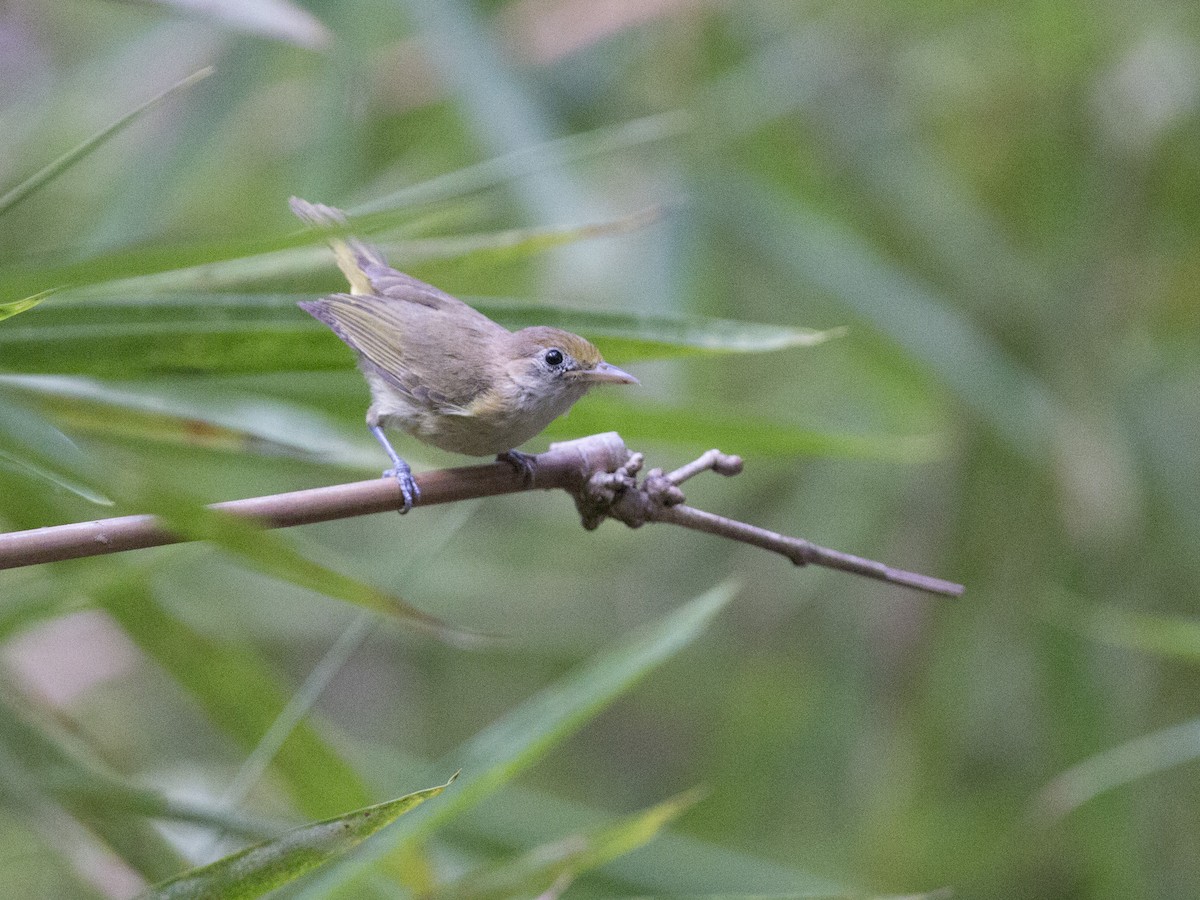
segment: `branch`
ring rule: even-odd
[[[421,493],[415,508],[535,489],[563,489],[574,498],[585,528],[594,529],[606,518],[613,518],[635,528],[649,522],[670,523],[757,546],[781,554],[797,565],[818,564],[940,595],[959,596],[964,591],[961,585],[887,566],[687,506],[679,484],[708,469],[729,477],[741,472],[742,460],[712,449],[693,462],[667,475],[654,468],[638,483],[644,455],[630,452],[618,434],[612,432],[555,444],[534,459],[532,478],[506,462],[425,472],[414,476]],[[176,543],[186,540],[149,515],[135,515],[0,534],[0,570]],[[402,509],[403,500],[396,482],[388,477],[367,481],[218,503],[211,508],[251,520],[265,528],[281,528]]]

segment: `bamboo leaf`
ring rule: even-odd
[[[738,414],[715,413],[711,408],[680,407],[640,400],[635,402],[604,394],[587,396],[569,414],[551,423],[544,434],[559,439],[618,429],[628,442],[653,441],[693,447],[717,446],[738,454],[764,456],[820,456],[842,458],[880,459],[917,463],[935,458],[943,452],[942,440],[930,435],[866,435],[844,434],[805,428],[775,421]]]
[[[456,779],[457,773],[443,785],[412,793],[399,798],[294,829],[275,839],[252,846],[209,865],[191,870],[158,885],[143,894],[144,900],[185,900],[220,897],[224,900],[248,900],[268,893],[345,854],[413,808],[442,793]]]
[[[0,216],[2,216],[63,172],[78,162],[135,121],[142,115],[175,94],[206,78],[214,72],[213,67],[206,67],[195,72],[149,100],[59,157],[39,171],[0,196]]]
[[[33,308],[53,293],[55,289],[47,289],[23,299],[5,302],[0,302],[0,321],[26,311]]]
[[[797,347],[811,347],[845,335],[845,328],[820,330],[691,316],[648,315],[590,310],[578,310],[539,304],[512,304],[491,300],[482,300],[473,304],[490,317],[513,330],[536,324],[549,325],[582,334],[602,344],[606,357],[618,360],[657,358],[696,355],[769,352]]]
[[[1045,458],[1059,428],[1069,417],[1041,380],[929,286],[886,260],[865,242],[839,224],[788,201],[756,179],[746,176],[736,179],[714,179],[708,190],[712,211],[735,221],[747,240],[786,271],[838,299],[932,371],[1018,452],[1031,459]]]
[[[364,235],[399,222],[407,213],[400,211],[329,229],[309,229],[289,235],[203,246],[160,247],[150,246],[101,255],[78,263],[40,266],[37,270],[12,273],[0,280],[0,292],[21,293],[43,289],[47,283],[90,297],[118,298],[166,292],[229,290],[241,286],[320,272],[335,273],[332,257],[322,238],[328,235],[354,232]],[[570,226],[507,229],[494,232],[382,242],[381,249],[393,267],[404,270],[427,261],[459,260],[493,264],[531,256],[556,247],[603,236],[623,234],[658,220],[662,211],[658,206],[608,221]]]
[[[692,600],[650,627],[637,631],[619,645],[603,653],[528,700],[450,754],[444,762],[466,773],[463,786],[431,815],[427,813],[410,819],[356,858],[321,877],[302,896],[313,898],[327,896],[329,891],[353,879],[368,862],[402,846],[408,846],[490,796],[578,730],[613,701],[702,634],[709,622],[737,594],[737,585],[727,582]]]
[[[9,394],[0,394],[0,464],[6,463],[99,505],[112,505],[112,501],[99,489],[102,479],[93,462],[73,441],[43,418],[19,404]]]
[[[14,797],[20,798],[17,809],[28,803],[29,809],[20,810],[32,818],[45,815],[48,798],[53,798],[74,818],[88,826],[133,868],[151,881],[165,877],[182,862],[149,822],[112,817],[103,803],[70,788],[80,784],[95,788],[104,777],[83,761],[88,755],[81,747],[82,741],[34,709],[4,682],[0,682],[0,790],[10,811]]]
[[[690,126],[690,117],[682,111],[669,111],[540,143],[408,186],[365,202],[349,210],[354,215],[374,213],[454,200],[551,169],[647,144],[670,140],[686,133]]]
[[[9,372],[70,374],[127,379],[173,373],[226,374],[347,369],[352,365],[350,354],[325,328],[296,309],[295,303],[313,295],[269,294],[201,294],[136,296],[131,293],[112,300],[85,302],[66,298],[38,309],[37,314],[0,328],[0,356]],[[471,303],[510,328],[554,324],[598,341],[608,357],[621,360],[719,354],[758,353],[813,346],[842,335],[842,329],[818,330],[689,316],[651,316],[533,304],[521,304],[485,299]]]
[[[1200,662],[1200,620],[1190,617],[1143,613],[1114,606],[1094,606],[1082,613],[1082,630],[1090,637],[1108,644],[1165,656]]]
[[[1066,816],[1078,807],[1102,794],[1141,779],[1190,762],[1200,757],[1200,719],[1194,719],[1150,733],[1117,745],[1085,759],[1054,778],[1040,793],[1034,804],[1034,812],[1046,824]]]
[[[162,607],[141,573],[129,572],[92,592],[97,602],[118,621],[127,634],[186,690],[193,694],[215,726],[228,734],[242,748],[254,748],[288,701],[279,677],[252,646],[228,640],[219,641],[198,632]],[[357,774],[325,741],[311,722],[298,722],[276,754],[273,765],[297,807],[308,817],[324,817],[348,805],[365,804],[370,794]],[[246,703],[246,697],[255,697],[254,703]]]
[[[366,441],[355,442],[310,409],[279,399],[262,397],[237,390],[226,384],[197,383],[191,380],[183,387],[154,384],[113,384],[85,379],[54,376],[0,376],[0,383],[36,399],[40,407],[74,432],[240,453],[299,456],[351,466],[372,465],[379,461],[377,449],[365,450]]]
[[[383,614],[400,623],[451,645],[463,647],[476,646],[486,639],[481,635],[458,629],[416,608],[396,595],[322,565],[298,552],[280,535],[265,530],[244,519],[208,507],[160,486],[142,490],[136,507],[158,515],[167,527],[190,540],[210,542],[258,571],[286,582]]]
[[[694,791],[671,799],[648,809],[605,826],[558,840],[551,844],[537,847],[514,860],[443,885],[430,895],[430,900],[503,900],[507,898],[539,896],[557,886],[564,887],[583,873],[596,868],[649,842],[669,823],[697,801],[700,795]]]

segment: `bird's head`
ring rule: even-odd
[[[591,343],[578,335],[551,327],[538,326],[523,329],[511,335],[507,372],[524,393],[540,398],[572,402],[582,396],[591,386],[602,383],[623,384],[639,384],[635,377],[604,361],[598,349]]]

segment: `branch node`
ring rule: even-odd
[[[712,470],[723,476],[729,477],[739,474],[743,468],[743,461],[740,456],[725,454],[717,449],[711,449],[693,461],[667,475],[667,479],[677,485],[705,471]]]
[[[701,457],[669,474],[664,474],[660,467],[649,470],[639,485],[637,476],[644,464],[644,453],[631,453],[625,463],[612,472],[595,472],[586,479],[574,497],[584,529],[593,530],[606,518],[615,518],[631,528],[639,528],[647,522],[660,520],[663,510],[682,505],[687,501],[678,484],[704,471],[713,470],[724,475],[733,475],[740,471],[742,463],[739,457],[726,455],[715,449],[706,452]]]

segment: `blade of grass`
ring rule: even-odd
[[[1044,824],[1063,818],[1083,804],[1102,794],[1141,779],[1200,758],[1200,718],[1153,732],[1116,746],[1086,759],[1057,776],[1039,794],[1033,806],[1034,815]]]
[[[295,246],[248,255],[220,258],[186,267],[172,267],[121,278],[89,278],[89,272],[101,273],[103,261],[74,268],[77,278],[69,283],[79,286],[90,284],[89,295],[98,295],[190,291],[230,288],[267,280],[333,270],[329,251],[323,246]],[[494,232],[407,240],[402,242],[384,242],[381,249],[393,267],[403,269],[423,262],[457,260],[496,264],[542,253],[554,248],[600,237],[624,234],[652,223],[661,216],[661,208],[655,207],[610,220],[574,226],[508,229]],[[324,230],[320,234],[352,231],[354,226]]]
[[[461,816],[531,766],[630,688],[700,635],[714,616],[735,596],[737,587],[726,582],[679,608],[654,625],[637,632],[616,647],[606,651],[530,699],[452,752],[443,763],[465,772],[463,787],[431,815],[427,813],[409,820],[357,856],[317,878],[301,896],[311,898],[322,897],[356,877],[369,864],[388,853],[428,836],[432,831]]]
[[[670,111],[628,121],[615,126],[601,128],[540,143],[415,184],[357,205],[350,210],[353,215],[369,214],[454,200],[536,174],[548,169],[645,144],[668,140],[684,134],[689,128],[689,117],[681,111]]]
[[[693,791],[679,796],[616,822],[537,847],[512,860],[439,886],[428,896],[430,900],[502,900],[506,898],[539,896],[556,886],[566,886],[586,871],[597,868],[649,842],[668,824],[698,800],[698,793]]]
[[[944,383],[1019,453],[1036,461],[1047,458],[1056,433],[1066,416],[1043,383],[921,281],[895,267],[847,229],[782,198],[757,179],[744,177],[710,179],[704,190],[712,214],[737,225],[740,234],[783,270],[837,298],[939,376]]]
[[[616,896],[657,896],[749,892],[757,896],[837,895],[845,889],[835,883],[782,863],[675,831],[666,831],[647,847],[620,857],[605,866],[604,877],[617,887],[609,892]],[[471,810],[471,814],[448,823],[439,834],[439,839],[469,847],[489,846],[514,855],[526,848],[548,842],[566,831],[588,831],[607,818],[603,811],[566,799],[562,795],[528,787],[516,780]],[[412,759],[389,743],[349,740],[345,746],[357,769],[384,793],[398,791],[395,773],[416,771],[418,778],[433,779],[436,771],[429,762]]]
[[[127,297],[134,294],[216,290],[327,271],[331,284],[337,283],[332,257],[323,240],[329,235],[353,233],[365,236],[401,223],[408,214],[403,211],[369,217],[334,228],[298,230],[289,234],[206,245],[165,247],[151,245],[99,255],[76,263],[60,264],[50,260],[32,269],[0,273],[0,293],[26,295],[44,289],[47,282],[78,297]],[[660,206],[619,217],[580,225],[510,229],[472,234],[381,241],[381,249],[395,268],[406,268],[422,262],[455,259],[485,263],[505,262],[540,253],[553,248],[598,237],[623,234],[651,223],[663,214]]]
[[[5,756],[4,779],[20,782],[22,791],[31,797],[54,798],[70,816],[90,829],[137,871],[150,880],[164,878],[181,860],[148,822],[111,816],[104,805],[87,796],[61,789],[63,782],[79,776],[79,769],[75,767],[62,743],[39,727],[19,699],[7,684],[0,684],[0,755]],[[62,729],[56,729],[58,738],[62,738]]]
[[[729,452],[745,455],[793,456],[797,455],[889,460],[916,463],[936,458],[943,452],[943,444],[936,436],[862,435],[832,433],[744,415],[715,412],[710,408],[682,407],[643,401],[633,402],[603,395],[588,396],[573,408],[570,414],[552,423],[543,434],[558,439],[617,429],[631,446],[640,441],[652,441],[697,448],[717,446]]]
[[[513,303],[482,299],[470,303],[488,316],[513,330],[536,324],[549,325],[582,334],[598,342],[602,340],[606,358],[629,360],[697,355],[768,352],[798,347],[811,347],[845,335],[845,329],[820,330],[691,316],[650,315],[592,310],[575,310],[553,305]]]
[[[50,376],[0,376],[0,383],[38,400],[39,408],[75,432],[240,453],[299,456],[345,465],[377,467],[378,453],[366,441],[352,442],[318,413],[280,399],[268,399],[242,391],[227,384],[215,385],[188,380],[185,385],[141,384],[110,384],[77,378]]]
[[[248,848],[209,865],[191,870],[157,885],[142,895],[145,900],[178,900],[220,897],[224,900],[244,900],[261,896],[339,858],[425,801],[441,794],[455,779],[455,774],[444,784],[289,831],[277,838]]]
[[[332,680],[362,645],[378,625],[378,618],[364,610],[346,628],[315,666],[255,746],[221,796],[222,806],[232,809],[242,805],[251,790],[259,781],[290,736],[311,711]],[[422,548],[419,554],[409,556],[403,574],[410,575],[443,549],[474,513],[477,503],[459,504],[450,518],[439,525],[435,540]]]
[[[456,628],[416,608],[399,597],[353,577],[340,573],[302,555],[279,534],[264,530],[243,519],[211,509],[173,489],[160,485],[141,489],[135,508],[159,516],[167,527],[191,540],[210,542],[260,572],[288,583],[383,614],[401,624],[453,646],[466,647],[477,646],[486,639],[480,635]]]
[[[1200,620],[1185,617],[1142,613],[1111,606],[1089,606],[1082,614],[1081,630],[1090,637],[1108,644],[1160,655],[1200,662]]]
[[[5,302],[0,302],[0,321],[29,310],[37,306],[43,300],[55,292],[55,289],[47,289],[23,299]]]
[[[250,644],[213,640],[171,614],[159,603],[145,575],[124,566],[118,576],[91,590],[96,601],[118,621],[130,638],[197,699],[215,726],[230,735],[238,745],[253,749],[289,700],[279,677]],[[313,724],[299,722],[276,752],[274,765],[293,802],[307,817],[324,817],[349,805],[365,805],[370,795],[358,774],[325,742]]]
[[[237,374],[254,372],[350,369],[351,354],[325,328],[296,309],[295,301],[313,298],[311,294],[187,294],[176,297],[157,294],[141,297],[128,294],[102,302],[64,299],[39,309],[37,314],[0,329],[0,356],[9,372],[71,374],[130,379],[173,372],[191,374]],[[624,360],[719,354],[757,353],[817,345],[843,334],[838,328],[827,331],[689,316],[645,315],[483,299],[470,302],[508,327],[556,325],[602,342],[606,355]]]
[[[39,171],[0,196],[0,217],[5,214],[70,167],[81,160],[135,121],[142,115],[172,96],[214,73],[213,67],[206,67],[188,76],[144,103],[50,163]]]
[[[262,837],[272,823],[233,814],[212,806],[172,797],[131,783],[110,770],[77,733],[71,733],[54,720],[23,704],[18,707],[9,702],[0,702],[0,737],[23,761],[32,782],[59,799],[69,810],[98,812],[102,810],[122,809],[142,816],[205,825],[248,836]]]
[[[112,501],[101,491],[102,477],[93,461],[67,436],[40,416],[17,402],[9,392],[0,392],[0,463],[6,462],[26,472],[99,505],[112,505]]]

